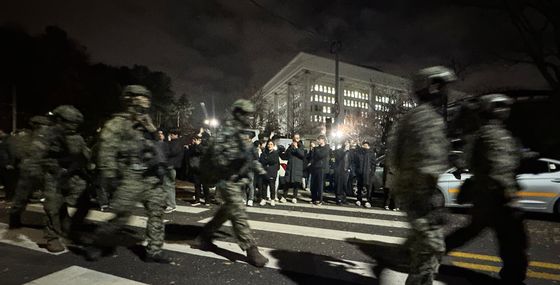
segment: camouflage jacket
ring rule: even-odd
[[[83,171],[90,157],[90,151],[85,142],[82,136],[74,131],[68,131],[57,125],[38,128],[33,133],[30,144],[30,148],[33,149],[29,157],[32,161],[40,161],[46,169],[54,170],[60,168],[72,173]]]
[[[484,189],[479,189],[483,191],[487,189],[497,189],[511,191],[516,191],[518,188],[515,176],[515,172],[518,167],[521,158],[520,149],[510,132],[506,130],[501,123],[494,121],[490,121],[482,126],[478,131],[474,137],[468,163],[476,181],[485,185]]]
[[[214,153],[217,154],[216,160],[218,165],[225,166],[236,170],[235,172],[239,175],[246,175],[252,170],[259,173],[263,173],[262,167],[258,161],[254,158],[253,147],[251,141],[243,130],[243,126],[235,120],[228,120],[216,135],[215,140],[215,148]]]
[[[390,133],[388,141],[388,147],[387,162],[394,176],[391,185],[397,195],[409,193],[415,190],[418,194],[431,193],[436,188],[438,176],[447,170],[448,166],[448,154],[449,144],[445,134],[443,118],[428,104],[421,104],[403,116],[393,128]]]
[[[152,132],[155,128],[148,117],[142,121],[138,120],[134,115],[126,113],[117,113],[110,120],[106,122],[100,134],[97,157],[97,167],[103,177],[112,178],[117,177],[125,171],[130,170],[146,171],[153,166],[164,162],[165,160],[162,150],[157,147],[155,138]]]

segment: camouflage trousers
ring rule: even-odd
[[[424,285],[433,284],[434,274],[437,273],[441,259],[445,252],[445,245],[443,233],[443,229],[442,214],[443,208],[436,207],[430,202],[422,203],[418,201],[431,201],[429,195],[423,198],[411,199],[407,202],[402,203],[411,227],[409,235],[405,245],[408,249],[410,254],[410,260],[409,275],[405,284],[410,285]]]
[[[67,176],[57,173],[47,172],[44,176],[44,183],[45,187],[44,191],[45,201],[43,205],[46,215],[46,228],[45,237],[47,241],[63,237],[69,237],[70,233],[76,225],[81,223],[87,214],[88,208],[86,204],[89,200],[86,190],[86,181],[77,175]],[[71,221],[68,211],[68,206],[75,206],[77,209]]]
[[[22,214],[26,207],[29,199],[33,193],[37,189],[44,190],[44,175],[40,165],[37,164],[28,159],[24,159],[20,165],[20,172],[19,177],[13,199],[12,200],[12,205],[10,209],[10,215],[18,217]]]
[[[144,176],[143,171],[126,170],[123,174],[120,184],[113,194],[110,203],[111,210],[117,215],[113,219],[106,223],[101,224],[95,233],[94,242],[98,245],[106,245],[108,237],[112,237],[126,225],[137,203],[142,203],[146,211],[147,216],[146,233],[146,237],[148,244],[146,248],[147,253],[152,255],[161,252],[164,243],[165,231],[163,220],[165,200],[167,196],[162,187],[159,178],[152,176]],[[113,243],[108,246],[114,246]]]
[[[251,230],[248,224],[248,218],[243,198],[245,194],[243,190],[247,183],[246,179],[242,179],[238,181],[221,181],[216,186],[217,191],[223,201],[222,205],[216,213],[211,221],[206,224],[201,234],[205,238],[211,239],[214,233],[218,231],[225,222],[229,220],[232,224],[234,234],[242,250],[246,250],[251,247],[256,245],[255,241],[252,235]]]

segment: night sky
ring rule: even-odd
[[[215,95],[218,109],[236,98],[249,95],[259,88],[300,51],[329,57],[329,42],[339,38],[343,43],[341,59],[347,62],[374,67],[401,76],[410,76],[417,68],[438,64],[449,65],[453,62],[460,67],[462,80],[456,88],[468,93],[498,87],[536,89],[548,89],[547,84],[535,68],[528,64],[513,63],[503,57],[517,57],[524,47],[507,14],[496,10],[446,4],[452,1],[411,1],[398,0],[394,1],[262,0],[185,0],[163,1],[141,0],[99,1],[31,1],[21,0],[3,4],[0,10],[0,21],[16,23],[32,34],[41,33],[46,25],[56,25],[67,31],[70,36],[86,46],[93,62],[101,62],[113,65],[126,65],[141,64],[168,73],[173,81],[173,89],[177,94],[186,93],[195,101]]]

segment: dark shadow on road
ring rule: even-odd
[[[306,252],[300,252],[284,250],[274,250],[269,253],[278,260],[278,266],[282,274],[297,284],[379,284],[378,280],[350,272],[346,269],[355,265],[353,263],[328,256],[315,254]]]
[[[389,269],[403,273],[408,273],[409,255],[406,249],[402,246],[358,239],[348,239],[347,242],[355,246],[367,255],[376,261],[377,263],[373,270],[378,277],[383,269]],[[439,274],[437,274],[436,279],[446,284],[461,285],[474,284],[479,285],[496,284],[500,284],[500,279],[491,276],[483,273],[468,269],[455,266],[442,264],[439,269]]]
[[[195,239],[199,235],[203,228],[203,225],[193,225],[171,224],[165,224],[165,241],[191,241]],[[231,233],[223,231],[219,231],[214,235],[217,237],[232,237]]]
[[[377,262],[377,265],[373,272],[379,273],[382,269],[387,268],[396,271],[406,273],[408,272],[409,255],[407,251],[403,246],[380,242],[363,240],[361,239],[351,238],[353,239],[347,239],[346,242],[355,246],[361,251]]]

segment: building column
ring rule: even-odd
[[[274,92],[273,95],[273,111],[276,117],[276,118],[278,125],[279,127],[280,125],[280,117],[281,117],[279,113],[279,97],[278,93]]]
[[[286,107],[287,114],[286,119],[287,117],[287,126],[286,131],[292,135],[292,134],[294,130],[294,100],[293,87],[292,83],[288,82],[287,85],[287,109]]]
[[[310,102],[312,94],[311,89],[312,85],[311,84],[311,74],[307,69],[305,72],[305,79],[303,96],[302,101],[303,99],[303,119],[305,120],[304,124],[309,125],[311,122],[310,118],[311,114],[310,107],[311,106]]]
[[[372,98],[374,95],[375,84],[374,86],[373,84],[369,86],[368,91],[368,112],[370,112],[370,113],[374,111],[373,107],[374,105],[374,100]]]

